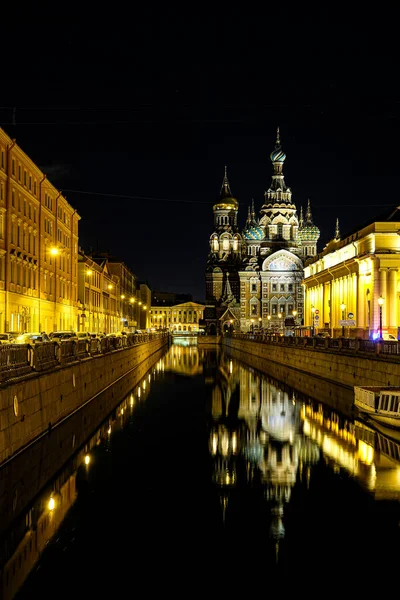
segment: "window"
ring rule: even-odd
[[[280,291],[283,292],[285,291],[285,286],[284,284],[280,284]]]
[[[29,179],[29,190],[33,189],[32,188],[32,177],[30,174]]]
[[[15,207],[15,192],[13,189],[12,194],[12,207],[16,208]]]
[[[34,180],[33,191],[34,195],[36,195],[37,191],[37,183],[36,179]]]
[[[18,180],[21,181],[21,167],[19,164],[18,169]]]
[[[24,171],[24,175],[23,182],[26,187],[27,184],[27,173],[25,169]]]
[[[280,313],[285,314],[285,306],[286,305],[282,304],[280,306]]]
[[[15,175],[15,159],[12,159],[12,175],[16,176]]]
[[[252,316],[257,315],[257,306],[256,304],[252,304],[251,307],[251,314]]]
[[[257,290],[257,285],[256,283],[252,283],[251,286],[251,290],[252,292],[256,292]]]
[[[291,292],[293,291],[293,284],[288,284],[288,291]]]
[[[1,168],[3,168],[4,170],[5,164],[5,157],[4,150],[2,150],[1,153]]]
[[[283,227],[282,223],[279,223],[277,226],[277,233],[278,237],[282,238],[283,236]]]
[[[277,291],[277,284],[272,284],[272,291],[275,292]]]
[[[272,314],[275,315],[277,314],[277,306],[278,305],[274,304],[272,306]]]

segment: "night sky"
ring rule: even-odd
[[[252,197],[258,214],[271,180],[272,166],[269,156],[275,144],[276,128],[280,126],[282,145],[287,157],[284,169],[286,183],[291,187],[298,213],[310,197],[314,222],[321,230],[318,251],[334,236],[336,217],[343,235],[399,202],[398,138],[400,97],[395,87],[383,84],[375,90],[361,80],[354,84],[347,80],[304,80],[272,77],[268,69],[251,68],[242,63],[193,62],[189,64],[131,65],[125,76],[114,74],[101,77],[99,71],[72,70],[77,51],[70,48],[70,56],[63,56],[63,80],[32,79],[1,81],[0,125],[40,167],[80,214],[80,245],[85,250],[107,251],[119,257],[154,290],[193,294],[194,300],[205,300],[205,269],[209,237],[213,230],[213,204],[218,198],[226,164],[233,195],[239,200],[239,226],[243,228]]]

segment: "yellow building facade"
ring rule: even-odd
[[[199,321],[203,319],[204,305],[193,302],[185,302],[187,303],[178,304],[171,306],[151,306],[150,317],[150,327],[154,329],[168,329],[171,331],[176,331],[199,332]]]
[[[336,338],[343,333],[347,336],[357,336],[365,339],[376,337],[381,327],[384,332],[391,333],[397,337],[400,324],[400,284],[399,280],[400,258],[400,209],[396,207],[384,217],[364,227],[341,240],[336,239],[328,243],[323,252],[305,266],[303,283],[305,294],[305,324],[316,329],[329,329]]]
[[[78,225],[80,217],[62,194],[47,180],[46,176],[11,138],[0,127],[0,331],[52,331],[58,329],[76,329],[78,316],[77,287]]]

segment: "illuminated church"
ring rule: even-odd
[[[210,237],[210,247],[206,267],[206,301],[205,320],[208,333],[213,334],[229,329],[248,331],[258,327],[282,332],[284,327],[303,323],[304,305],[302,282],[304,275],[303,269],[307,259],[316,256],[320,231],[313,223],[310,200],[304,217],[302,208],[298,217],[291,190],[284,180],[283,168],[286,156],[282,148],[278,127],[275,148],[270,154],[273,170],[271,183],[264,195],[263,205],[257,218],[252,200],[244,227],[241,231],[238,224],[239,201],[232,195],[226,168],[222,184],[219,201],[213,206],[214,218],[214,230]]]

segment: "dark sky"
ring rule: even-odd
[[[287,155],[284,172],[298,210],[311,199],[314,222],[321,230],[319,251],[333,236],[338,216],[342,235],[381,212],[384,206],[398,203],[399,177],[397,140],[399,133],[399,93],[389,84],[372,89],[368,81],[296,79],[272,77],[269,69],[251,68],[244,63],[203,61],[131,65],[130,70],[100,75],[99,68],[88,70],[84,62],[76,69],[78,51],[75,44],[57,58],[64,79],[47,79],[45,71],[34,79],[1,81],[0,125],[43,170],[54,185],[64,192],[71,205],[80,212],[80,243],[84,250],[95,249],[109,251],[124,260],[139,278],[147,281],[152,289],[192,294],[195,300],[204,300],[204,271],[208,250],[208,239],[213,230],[213,204],[218,198],[226,164],[233,195],[240,201],[239,224],[243,227],[252,197],[258,213],[271,180],[272,168],[269,155],[274,146],[276,127],[280,127],[283,148]]]

